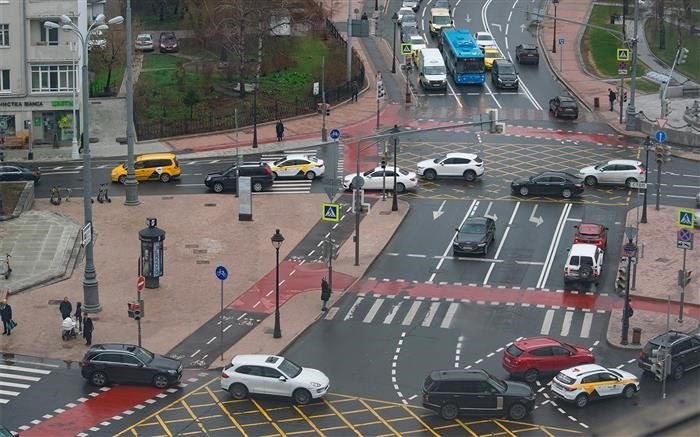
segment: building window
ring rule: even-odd
[[[10,70],[8,69],[2,69],[4,70],[0,70],[0,93],[3,93],[10,92]]]
[[[0,47],[9,47],[10,43],[9,34],[9,24],[0,24]]]
[[[58,45],[58,29],[44,27],[42,23],[41,41],[49,45]]]
[[[51,92],[68,92],[73,90],[75,73],[72,65],[34,65],[31,70],[32,72],[32,92],[38,93]]]

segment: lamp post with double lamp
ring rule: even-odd
[[[271,242],[276,251],[276,270],[275,293],[275,318],[274,323],[273,338],[282,338],[280,323],[279,298],[279,250],[281,246],[284,241],[284,238],[279,229],[276,229],[275,234],[271,238]]]
[[[649,166],[649,153],[652,143],[651,139],[648,135],[644,141],[645,155],[645,184],[644,193],[642,214],[640,222],[643,223],[647,223],[647,189],[646,183],[648,182]]]
[[[393,138],[393,159],[394,163],[393,174],[393,193],[392,204],[391,211],[398,211],[397,186],[397,152],[398,136],[399,130],[398,125],[395,124],[392,130]]]
[[[78,26],[66,15],[60,15],[60,24],[50,21],[44,23],[44,27],[73,32],[79,39],[83,49],[82,56],[81,76],[82,80],[82,133],[83,155],[83,182],[84,224],[93,234],[92,223],[92,183],[89,126],[89,93],[88,70],[88,43],[93,32],[108,30],[109,25],[120,24],[125,20],[119,15],[107,21],[103,14],[99,14],[87,28],[85,35],[82,34]],[[89,241],[85,246],[85,265],[83,283],[83,309],[89,313],[95,313],[101,311],[101,306],[99,302],[99,294],[97,277],[93,253],[94,241],[91,234]]]
[[[557,8],[559,1],[560,0],[552,0],[552,3],[554,7],[554,21],[553,34],[552,53],[556,53],[556,37],[557,17]]]
[[[253,133],[252,148],[258,148],[257,127],[257,87],[258,85],[256,80],[253,89]]]
[[[131,1],[127,0],[126,7],[126,39],[125,43],[126,55],[126,100],[127,122],[126,130],[127,142],[127,174],[124,182],[125,188],[125,200],[124,204],[127,206],[136,206],[140,204],[138,196],[138,182],[135,176],[135,165],[134,154],[135,132],[133,110],[133,72],[132,55],[133,51],[132,44],[132,26]]]
[[[72,117],[72,130],[71,155],[71,159],[79,159],[80,155],[77,137],[77,127],[76,110],[77,104],[76,100],[77,82],[77,57],[78,51],[77,42],[71,42],[70,44],[73,62],[72,61],[73,71],[73,75],[72,98],[73,102]]]
[[[393,36],[392,57],[392,73],[396,73],[396,35],[397,31],[396,27],[397,27],[398,16],[396,12],[395,12],[392,17],[393,23]]]

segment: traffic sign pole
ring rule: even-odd
[[[141,308],[141,317],[137,318],[137,343],[140,348],[142,345],[142,336],[141,319],[143,316],[143,308],[141,296],[141,293],[145,285],[145,278],[142,276],[138,276],[137,281],[137,301]]]
[[[678,322],[683,323],[684,302],[686,283],[685,277],[686,273],[686,261],[687,249],[683,248],[683,256],[682,271],[683,277],[681,283],[681,292],[680,305]]]
[[[224,358],[223,335],[223,285],[228,276],[228,270],[223,266],[220,265],[216,267],[215,272],[216,277],[220,280],[220,311],[219,315],[220,337],[220,344],[221,356],[220,358],[222,362]]]

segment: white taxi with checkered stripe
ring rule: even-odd
[[[563,370],[551,381],[550,388],[556,397],[572,402],[579,407],[585,407],[590,400],[615,396],[623,396],[629,399],[640,389],[640,383],[636,376],[628,372],[612,368],[605,368],[596,364],[586,364]]]

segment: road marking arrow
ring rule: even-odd
[[[520,29],[521,27],[521,33],[523,33],[527,27],[525,24],[521,24]]]
[[[538,227],[542,224],[544,220],[541,216],[535,218],[535,214],[537,210],[538,206],[537,203],[533,208],[532,212],[529,218],[529,222],[536,223],[537,228]]]
[[[495,213],[491,215],[489,215],[490,209],[492,206],[493,202],[489,202],[489,204],[485,213],[484,212],[484,217],[489,218],[495,221],[497,221],[497,216]]]
[[[447,201],[443,200],[440,206],[437,211],[433,211],[433,219],[435,220],[441,216],[444,213],[443,208],[446,202]]]
[[[491,26],[499,28],[498,29],[500,33],[501,30],[501,24],[497,23],[491,23]]]
[[[471,23],[471,19],[469,14],[467,14],[465,21],[469,23],[470,21]]]

